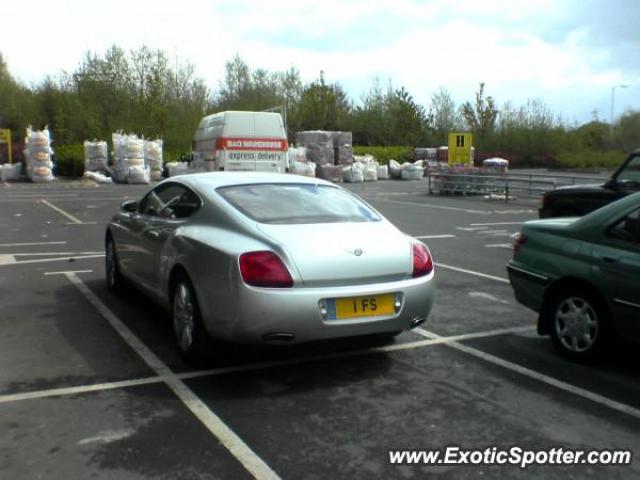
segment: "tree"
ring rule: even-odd
[[[405,88],[401,88],[389,91],[386,98],[386,116],[390,124],[389,138],[387,140],[388,144],[395,145],[407,145],[418,146],[427,144],[427,127],[428,123],[424,107],[416,103],[413,98]]]
[[[324,77],[324,72],[321,71],[319,78],[304,88],[301,97],[299,107],[299,114],[300,128],[303,130],[319,129],[324,130],[350,130],[351,126],[351,115],[352,107],[345,91],[338,83],[332,84],[326,84]]]
[[[454,131],[458,130],[461,123],[455,104],[450,94],[446,88],[440,87],[438,91],[432,95],[429,115],[435,136],[435,143],[438,145],[446,145],[448,141],[448,133]]]
[[[479,148],[483,148],[488,136],[494,129],[498,113],[494,99],[490,96],[485,98],[484,93],[485,84],[482,81],[479,85],[479,89],[476,95],[475,106],[468,101],[461,106],[461,114],[467,126],[476,136],[477,142],[475,142]]]

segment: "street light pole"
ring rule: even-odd
[[[629,86],[624,84],[619,84],[621,85],[616,85],[612,86],[611,99],[611,107],[610,128],[610,134],[612,137],[613,133],[614,111],[615,95],[615,89],[618,88],[626,88]]]

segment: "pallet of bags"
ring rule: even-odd
[[[324,165],[318,165],[316,172],[318,177],[322,179],[330,181],[335,183],[342,182],[343,177],[342,172],[342,167],[338,165],[332,165],[326,164]]]
[[[287,163],[286,167],[291,171],[292,170],[292,166],[295,162],[299,163],[303,163],[307,162],[306,147],[289,147],[287,153]]]
[[[114,133],[112,137],[114,148],[114,163],[113,168],[116,181],[123,183],[148,184],[150,177],[150,171],[144,160],[144,141],[133,134],[128,135],[124,135],[120,133]]]
[[[323,131],[304,131],[296,133],[296,144],[306,148],[306,159],[318,165],[334,164],[334,144],[331,132]]]
[[[334,145],[334,160],[337,165],[349,165],[353,163],[354,159],[352,141],[352,132],[335,131],[337,132],[331,132],[332,134]]]
[[[153,181],[158,181],[162,179],[163,161],[163,142],[160,138],[156,140],[144,140],[144,157],[146,164],[150,170],[150,179]]]
[[[108,149],[107,142],[95,140],[93,141],[84,141],[84,150],[85,172],[109,172],[108,163]]]
[[[41,131],[33,130],[28,126],[26,135],[24,152],[27,167],[26,171],[29,179],[34,182],[52,182],[55,178],[52,171],[54,165],[50,158],[53,153],[50,143],[50,134],[47,128]]]

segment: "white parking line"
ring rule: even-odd
[[[508,225],[519,225],[523,223],[524,222],[495,222],[493,223],[472,223],[469,225],[474,226],[489,226]]]
[[[104,257],[104,254],[96,254],[94,255],[87,255],[75,256],[61,257],[41,259],[35,259],[19,261],[15,261],[14,255],[0,255],[0,266],[7,265],[18,265],[38,263],[54,262],[65,261],[74,261],[78,260],[95,258]]]
[[[440,263],[435,263],[436,266],[442,268],[451,270],[472,275],[497,281],[503,283],[509,283],[509,280],[505,278],[490,275],[482,273],[453,266]]]
[[[484,352],[475,348],[454,341],[445,343],[447,346],[463,352],[504,368],[557,388],[615,410],[634,417],[640,419],[640,410],[633,407],[562,381],[506,360]],[[434,339],[443,338],[435,334],[419,327],[414,330],[427,338]]]
[[[109,323],[126,342],[169,387],[182,402],[252,475],[257,479],[279,479],[280,477],[237,435],[185,385],[183,381],[176,376],[117,316],[92,292],[76,274],[69,272],[66,276]]]
[[[99,384],[60,388],[37,391],[12,394],[4,395],[0,395],[0,404],[27,400],[79,394],[114,389],[124,388],[155,383],[159,383],[163,381],[162,377],[155,376],[151,377],[122,381],[112,382]]]
[[[69,256],[73,256],[96,255],[104,253],[100,251],[86,251],[84,252],[43,252],[33,253],[29,252],[15,253],[9,254],[15,257],[22,256],[56,256],[60,255]]]
[[[61,271],[45,272],[44,275],[64,275],[72,273],[91,273],[94,271],[92,270],[68,270],[66,271]]]
[[[39,242],[17,243],[10,243],[0,244],[0,247],[11,247],[32,246],[48,245],[61,244],[65,244],[68,242],[64,241],[55,241],[53,242]]]
[[[376,198],[375,201],[379,202],[406,205],[428,208],[450,210],[483,215],[488,215],[493,213],[489,211],[468,209],[461,208],[423,203],[411,202],[406,202],[393,200],[379,199]]]
[[[513,249],[513,244],[508,243],[506,244],[487,244],[486,243],[485,248],[496,248]]]
[[[280,367],[301,365],[309,363],[380,353],[411,350],[428,346],[440,345],[461,340],[487,337],[511,333],[520,333],[534,330],[534,326],[526,326],[491,330],[447,337],[440,337],[404,343],[398,343],[365,349],[354,350],[323,355],[308,356],[219,368],[176,374],[175,377],[181,380],[185,380],[205,377],[248,372]],[[81,386],[59,388],[12,394],[0,395],[0,403],[5,403],[44,398],[77,394],[137,386],[146,384],[161,383],[165,381],[165,376],[155,376],[136,379]],[[48,272],[44,275],[83,273],[84,271]]]
[[[40,202],[41,203],[51,208],[64,216],[69,219],[74,223],[79,224],[83,223],[83,222],[74,216],[45,200],[46,199],[41,199]]]

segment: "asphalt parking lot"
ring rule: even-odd
[[[506,204],[473,197],[427,196],[425,181],[390,181],[350,186],[404,231],[427,242],[436,261],[437,301],[427,324],[384,345],[369,339],[324,343],[277,350],[234,349],[207,370],[196,370],[181,359],[174,348],[168,314],[133,289],[118,297],[107,293],[103,269],[103,227],[124,199],[138,198],[150,187],[60,181],[50,184],[0,183],[0,477],[13,479],[102,478],[279,478],[288,479],[431,478],[639,478],[640,465],[636,457],[640,436],[640,358],[635,348],[625,345],[595,367],[571,364],[557,356],[547,338],[535,334],[536,314],[516,304],[503,267],[511,255],[511,238],[522,222],[537,217],[535,199]],[[389,451],[439,449],[454,445],[464,449],[509,448],[515,446],[525,449],[631,449],[632,465],[537,465],[524,469],[514,465],[397,465],[389,463]]]

